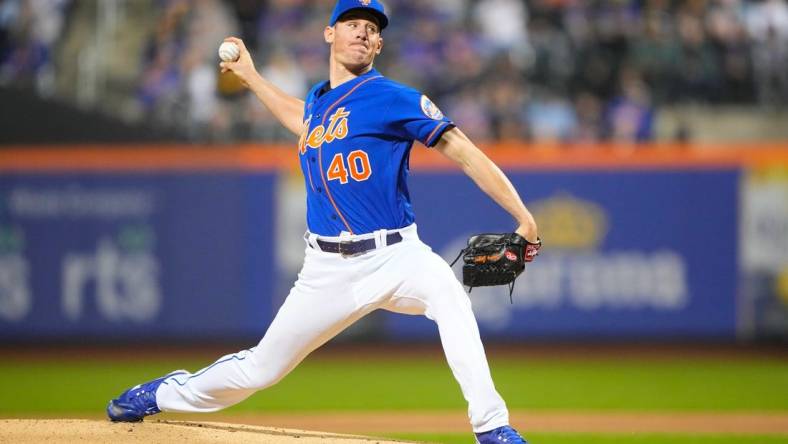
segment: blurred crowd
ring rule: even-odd
[[[383,33],[385,48],[375,65],[385,75],[423,90],[471,137],[482,141],[515,139],[584,142],[607,140],[646,141],[653,138],[656,109],[677,103],[754,104],[778,108],[788,104],[788,3],[784,0],[586,0],[384,0],[392,23]],[[138,21],[109,34],[113,40],[138,39],[138,46],[116,42],[114,48],[140,48],[123,52],[115,64],[133,81],[120,84],[123,104],[108,110],[126,113],[125,117],[178,128],[196,141],[288,141],[292,139],[232,77],[219,74],[216,50],[225,35],[239,35],[246,42],[261,73],[290,94],[303,97],[311,84],[326,77],[328,50],[321,36],[334,2],[327,0],[0,0],[0,85],[27,83],[43,94],[70,95],[67,90],[85,79],[59,83],[57,78],[70,64],[89,63],[89,57],[59,57],[74,30],[87,26],[101,27],[105,16],[78,11],[115,3],[115,11],[145,2],[145,14],[111,14],[110,20]],[[110,73],[102,85],[114,85]]]

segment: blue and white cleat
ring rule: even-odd
[[[144,417],[161,412],[156,401],[156,392],[158,388],[164,380],[172,376],[179,374],[188,373],[184,370],[180,370],[168,374],[152,381],[137,385],[125,391],[118,397],[110,401],[107,407],[107,414],[110,420],[114,422],[138,422],[142,421]]]
[[[513,428],[509,425],[505,426],[499,427],[490,431],[476,434],[476,444],[499,444],[503,443],[512,444],[527,444],[527,441]]]

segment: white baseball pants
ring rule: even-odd
[[[493,383],[469,298],[446,262],[419,240],[415,224],[399,230],[404,240],[391,246],[385,246],[387,232],[383,230],[366,235],[344,236],[343,241],[374,237],[379,248],[364,254],[352,257],[320,251],[313,234],[308,236],[304,264],[295,284],[264,336],[256,347],[223,357],[201,371],[172,376],[161,384],[156,395],[159,409],[172,412],[212,412],[238,403],[257,391],[277,383],[311,352],[371,311],[381,309],[408,314],[422,314],[437,323],[442,344],[447,360],[469,406],[468,413],[474,432],[479,433],[508,424],[508,411]],[[335,242],[341,238],[320,238]]]

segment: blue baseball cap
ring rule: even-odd
[[[347,12],[354,10],[365,10],[373,14],[378,19],[380,28],[382,31],[388,24],[388,18],[385,13],[382,3],[378,0],[338,0],[331,16],[329,23],[330,26],[334,26],[340,17]]]

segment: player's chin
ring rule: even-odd
[[[370,51],[365,51],[353,50],[345,54],[345,65],[351,66],[362,67],[371,64],[374,58],[374,54]]]
[[[372,64],[373,60],[373,57],[351,57],[346,61],[345,66],[349,69],[355,71],[355,70],[362,69]]]

